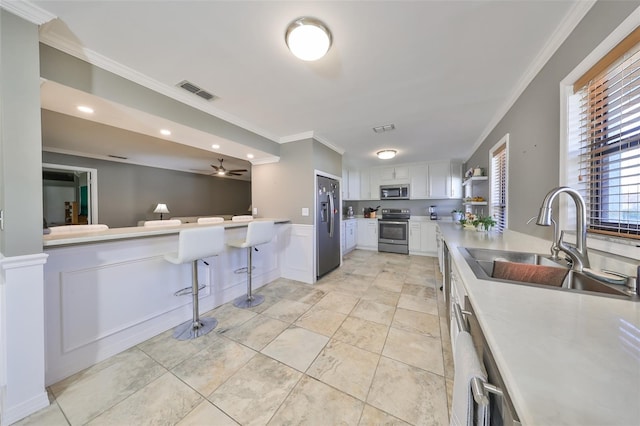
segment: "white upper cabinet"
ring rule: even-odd
[[[449,162],[439,162],[437,163],[429,163],[428,168],[428,188],[429,198],[451,198],[451,171]]]
[[[462,164],[446,161],[441,162],[417,163],[391,167],[379,167],[368,169],[343,171],[343,200],[380,200],[380,185],[399,184],[410,184],[409,199],[439,199],[462,198]]]
[[[384,167],[379,169],[380,184],[409,183],[410,178],[409,167],[407,166],[396,166],[392,167]]]
[[[349,170],[348,175],[347,196],[344,198],[347,200],[360,200],[360,175],[359,171],[353,170]]]
[[[429,179],[428,175],[429,171],[427,163],[423,163],[419,164],[413,165],[410,168],[410,199],[429,199],[429,190],[428,183]]]

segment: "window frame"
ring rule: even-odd
[[[638,7],[575,68],[559,83],[560,122],[559,181],[559,186],[574,186],[571,177],[577,169],[577,157],[576,152],[572,150],[572,142],[575,138],[571,114],[575,106],[574,83],[636,29],[640,20],[640,7]],[[640,245],[636,239],[591,233],[587,234],[587,247],[633,259],[640,260]],[[559,197],[559,228],[565,230],[575,229],[575,206],[565,197]],[[572,239],[569,231],[567,240]]]
[[[495,218],[494,213],[494,189],[496,182],[496,172],[493,167],[494,163],[495,154],[501,152],[504,146],[505,157],[504,180],[505,184],[504,193],[504,223],[501,232],[503,232],[508,229],[509,197],[509,133],[506,133],[489,151],[489,201],[488,205],[489,209],[489,214]]]

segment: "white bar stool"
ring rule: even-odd
[[[249,223],[245,240],[236,240],[228,241],[227,245],[238,248],[247,248],[247,292],[246,296],[242,296],[234,300],[233,305],[239,308],[248,308],[260,305],[264,300],[264,295],[252,295],[252,253],[256,245],[267,243],[272,240],[275,234],[275,227],[273,221],[258,221]]]
[[[192,262],[192,283],[191,290],[185,289],[176,292],[176,295],[192,294],[193,304],[193,316],[192,320],[186,322],[175,328],[173,337],[179,340],[185,340],[194,339],[208,333],[216,327],[218,322],[215,318],[199,318],[199,303],[198,296],[199,290],[197,266],[197,260],[220,254],[224,249],[224,227],[203,227],[189,229],[180,231],[179,236],[178,249],[178,253],[169,253],[164,256],[164,259],[174,264],[183,264],[188,262]]]

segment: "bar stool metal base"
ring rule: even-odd
[[[249,308],[257,306],[263,303],[265,299],[264,295],[257,294],[259,295],[253,295],[249,297],[246,295],[241,296],[235,299],[233,303],[234,306],[240,308]]]
[[[191,340],[207,334],[213,330],[217,326],[218,322],[215,318],[200,318],[195,322],[190,320],[178,326],[174,330],[173,337],[178,340]]]

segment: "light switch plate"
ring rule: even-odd
[[[304,208],[300,209],[302,210],[301,212],[302,216],[309,216],[309,208]]]
[[[257,207],[253,207],[253,215],[257,215],[258,213],[258,209]]]

